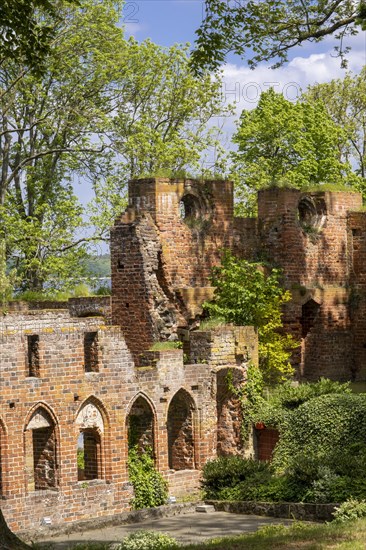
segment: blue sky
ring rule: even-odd
[[[202,0],[134,0],[132,1],[127,1],[123,10],[123,22],[127,25],[127,30],[133,34],[138,39],[150,38],[153,42],[166,46],[177,43],[193,42],[195,30],[201,24],[204,7]]]

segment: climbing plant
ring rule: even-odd
[[[159,506],[165,503],[168,495],[167,490],[167,483],[155,468],[151,449],[146,449],[141,453],[136,445],[129,448],[128,459],[128,467],[129,477],[134,489],[134,497],[131,504],[136,509]]]
[[[280,271],[276,269],[267,269],[261,264],[237,258],[229,251],[225,250],[220,266],[212,268],[211,282],[215,289],[213,302],[205,302],[204,309],[213,317],[223,318],[226,322],[238,325],[254,325],[258,330],[259,344],[260,367],[266,383],[273,383],[285,380],[293,374],[293,369],[290,363],[291,351],[298,345],[290,335],[282,333],[282,306],[292,298],[289,291],[284,290],[280,283]]]

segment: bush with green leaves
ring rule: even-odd
[[[341,504],[338,508],[337,506],[334,513],[334,522],[339,523],[343,523],[349,521],[353,521],[360,518],[366,517],[366,500],[349,499]]]
[[[178,542],[173,538],[166,534],[152,531],[146,531],[142,530],[135,533],[130,534],[123,540],[121,544],[116,547],[116,550],[165,550],[178,548]]]
[[[278,472],[292,472],[316,479],[319,465],[327,466],[335,473],[339,475],[348,475],[351,470],[353,475],[363,477],[366,465],[366,394],[350,394],[344,393],[323,395],[307,401],[282,418],[279,428],[282,435],[276,447],[273,463]]]
[[[211,317],[223,319],[227,322],[237,325],[252,325],[258,328],[259,344],[260,367],[265,377],[266,381],[271,383],[285,380],[294,373],[289,360],[293,349],[298,345],[290,335],[281,333],[282,323],[282,305],[291,299],[290,293],[282,288],[280,281],[280,271],[276,269],[266,270],[262,264],[236,258],[230,251],[225,250],[221,261],[221,265],[214,267],[210,280],[215,289],[213,301],[204,303],[204,308]]]
[[[246,459],[240,456],[228,456],[226,457],[220,457],[205,464],[202,471],[202,480],[201,484],[207,498],[219,499],[224,498],[223,494],[229,494],[227,490],[230,489],[233,495],[241,483],[252,483],[259,480],[269,479],[272,469],[270,465],[266,462],[261,462],[251,459]]]
[[[128,461],[128,465],[129,479],[133,485],[134,489],[134,497],[131,503],[134,509],[138,509],[157,506],[165,504],[168,496],[167,487],[167,483],[163,478],[159,472],[155,469],[152,454],[150,449],[146,449],[141,453],[136,446],[129,448]]]

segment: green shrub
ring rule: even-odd
[[[334,522],[339,523],[343,523],[347,521],[355,520],[359,518],[366,517],[366,500],[361,500],[351,499],[344,502],[338,507],[335,509],[334,516]]]
[[[280,427],[281,436],[275,450],[273,463],[277,472],[282,472],[309,482],[319,478],[319,466],[326,466],[335,474],[346,477],[352,468],[353,476],[362,478],[366,465],[366,395],[343,394],[323,395],[309,400],[298,407],[283,417]]]
[[[178,548],[178,544],[175,539],[166,534],[154,532],[155,531],[139,531],[129,535],[123,540],[121,545],[117,546],[115,550],[161,550]]]
[[[168,495],[167,488],[167,483],[155,468],[153,459],[150,450],[146,449],[144,453],[140,453],[136,446],[129,449],[128,464],[129,479],[133,485],[135,495],[131,503],[134,509],[159,506],[165,503]]]
[[[236,494],[240,490],[239,484],[247,481],[249,485],[270,478],[271,472],[271,466],[266,462],[262,462],[237,456],[230,456],[228,457],[221,457],[206,463],[203,468],[202,475],[202,485],[206,498],[226,498],[222,495]],[[237,500],[234,497],[229,500]],[[233,488],[233,491],[226,491]]]

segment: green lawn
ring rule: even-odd
[[[289,527],[278,525],[264,527],[255,533],[246,535],[216,539],[210,542],[181,547],[185,550],[293,550],[321,550],[326,549],[349,550],[366,550],[366,519],[356,521],[343,524],[313,524],[296,522]],[[73,549],[84,550],[108,550],[109,546],[100,543],[94,545],[88,544],[78,545]],[[47,549],[53,547],[47,546]]]
[[[187,550],[271,550],[275,549],[288,550],[298,549],[305,550],[321,550],[326,549],[349,550],[366,550],[366,520],[359,520],[355,522],[350,522],[341,525],[333,524],[310,524],[298,522],[289,527],[281,526],[270,526],[262,528],[257,533],[229,538],[218,539],[206,544],[192,545],[183,547]]]

